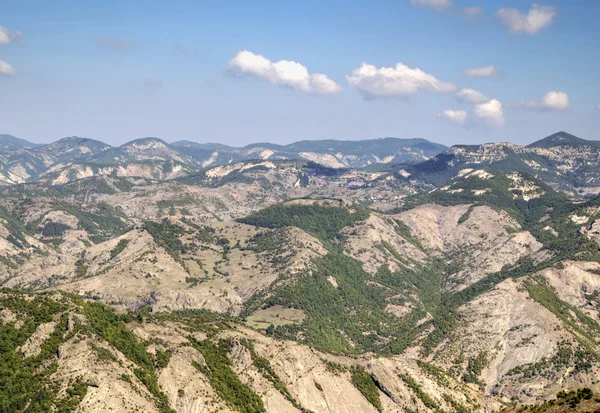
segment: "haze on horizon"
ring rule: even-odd
[[[527,144],[563,129],[584,139],[600,139],[596,131],[600,123],[600,86],[594,81],[600,64],[599,29],[600,3],[554,0],[540,3],[518,0],[386,0],[375,4],[356,0],[323,3],[315,1],[280,3],[265,0],[251,3],[236,1],[211,3],[202,1],[145,2],[144,8],[115,0],[99,2],[8,0],[0,8],[0,132],[43,144],[68,136],[83,136],[115,145],[153,135],[167,141],[186,140],[242,146],[255,142],[289,143],[300,140],[330,139],[351,140],[383,137],[422,138],[447,145],[500,141]]]

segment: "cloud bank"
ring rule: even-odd
[[[456,97],[458,101],[462,102],[473,103],[477,104],[478,103],[483,103],[489,101],[488,97],[482,93],[473,89],[466,88],[460,90],[456,93]]]

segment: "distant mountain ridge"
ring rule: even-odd
[[[42,144],[38,144],[6,134],[0,134],[0,149],[14,149],[33,148],[43,146]]]
[[[600,193],[600,142],[582,139],[565,132],[559,132],[526,146],[509,143],[490,143],[478,145],[456,145],[421,163],[406,167],[402,173],[412,179],[418,179],[434,185],[439,185],[460,174],[473,169],[488,167],[505,173],[514,172],[526,173],[536,177],[558,189],[581,195]]]
[[[525,146],[506,142],[475,145],[455,145],[450,148],[422,139],[383,138],[354,141],[323,140],[294,142],[289,144],[256,143],[239,148],[216,143],[200,143],[189,141],[179,141],[172,143],[153,137],[137,139],[116,147],[91,139],[76,137],[64,138],[47,145],[37,145],[9,135],[0,135],[0,184],[7,185],[37,181],[52,184],[62,184],[79,179],[105,175],[162,180],[169,180],[197,174],[210,168],[247,161],[305,160],[331,168],[360,169],[369,166],[370,172],[390,172],[400,179],[438,186],[462,173],[485,166],[505,173],[518,172],[529,174],[560,190],[579,196],[600,193],[600,142],[582,139],[565,132],[559,132]]]
[[[133,140],[116,148],[97,140],[78,137],[64,138],[47,145],[38,145],[7,135],[0,138],[0,184],[9,185],[40,180],[51,183],[61,183],[92,176],[118,173],[157,179],[170,179],[211,167],[249,160],[272,160],[303,159],[336,168],[360,168],[373,163],[419,162],[433,157],[448,147],[421,139],[408,139],[388,138],[357,141],[303,141],[285,145],[266,143],[257,143],[238,148],[220,144],[180,141],[170,144],[158,138],[151,137]]]

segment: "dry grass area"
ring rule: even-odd
[[[304,320],[306,316],[303,311],[298,309],[288,308],[277,305],[269,308],[258,310],[248,317],[246,324],[250,327],[255,329],[264,330],[268,328],[272,323],[274,326],[298,324]]]

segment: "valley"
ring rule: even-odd
[[[548,411],[564,411],[550,403],[560,391],[586,388],[600,392],[600,200],[596,180],[600,159],[597,144],[560,132],[526,147],[509,144],[443,147],[421,140],[361,140],[350,147],[330,141],[234,148],[143,139],[114,148],[97,141],[69,139],[41,147],[6,138],[0,142],[0,163],[4,186],[0,187],[0,348],[0,411],[94,411],[99,410],[159,412],[473,412],[520,411],[518,406],[544,403]],[[595,403],[591,395],[581,406]]]

